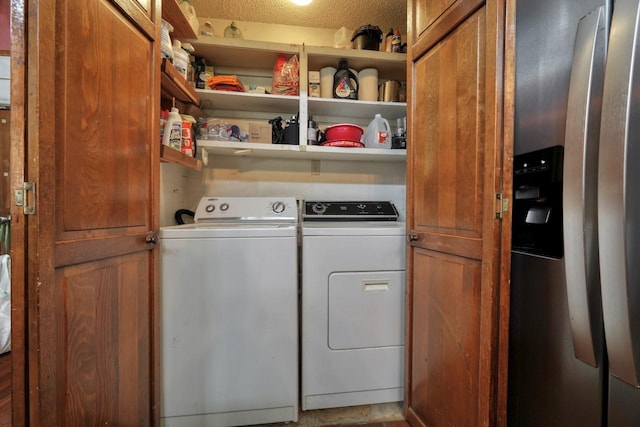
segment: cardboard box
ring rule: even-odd
[[[272,143],[272,126],[267,122],[249,122],[249,142],[254,143]]]
[[[320,71],[309,71],[309,88],[308,93],[309,97],[320,97]]]

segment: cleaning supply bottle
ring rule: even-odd
[[[396,29],[393,34],[391,44],[391,52],[397,53],[401,53],[402,51],[402,43],[401,36],[399,30]]]
[[[337,70],[334,75],[333,98],[358,100],[358,81],[356,75],[350,70],[346,59],[341,59]]]
[[[189,61],[189,54],[183,49],[180,41],[176,39],[173,43],[172,47],[174,59],[173,60],[173,64],[176,69],[186,80],[187,78],[187,72]]]
[[[376,114],[373,120],[368,125],[363,137],[363,141],[365,145],[365,148],[391,148],[392,144],[391,129],[388,121],[381,116],[381,114]]]
[[[163,133],[163,137],[162,144],[170,147],[175,149],[179,151],[181,150],[182,136],[182,119],[179,113],[178,108],[172,107],[169,113],[165,126]]]

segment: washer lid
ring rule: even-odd
[[[280,237],[297,237],[297,228],[296,224],[278,223],[270,223],[264,222],[260,223],[240,222],[230,223],[203,223],[164,227],[160,228],[160,239],[192,239],[215,238],[257,238]]]
[[[363,222],[302,222],[302,235],[305,236],[405,236],[405,222],[399,222],[361,221]]]

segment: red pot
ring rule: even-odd
[[[338,124],[329,126],[325,129],[325,133],[326,141],[360,141],[363,134],[363,129],[359,126],[351,124]]]

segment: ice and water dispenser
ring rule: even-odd
[[[515,252],[553,258],[562,258],[563,254],[562,225],[562,187],[563,165],[563,146],[554,146],[540,150],[515,156],[514,160],[513,183],[513,220],[512,250]]]

